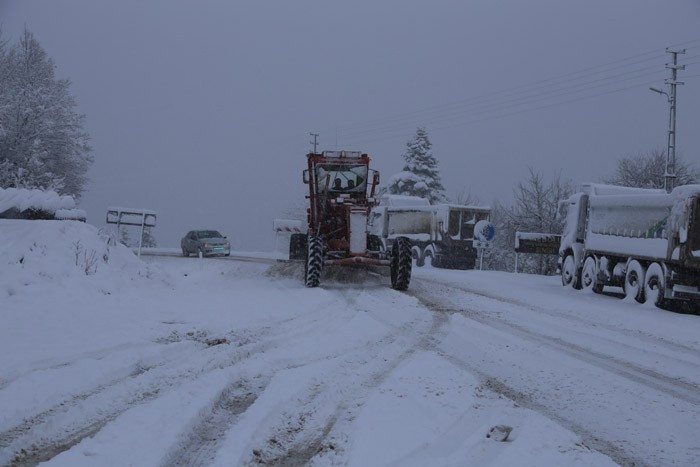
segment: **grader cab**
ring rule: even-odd
[[[407,238],[401,238],[394,242],[391,251],[384,251],[380,237],[369,235],[367,222],[370,209],[376,204],[375,191],[379,182],[379,173],[369,169],[370,158],[365,154],[354,151],[325,151],[321,153],[309,153],[307,157],[308,167],[303,173],[303,182],[309,185],[309,206],[307,210],[308,234],[294,234],[290,242],[290,259],[303,260],[305,265],[304,281],[307,287],[319,286],[322,268],[326,266],[389,266],[392,287],[398,290],[407,290],[410,281],[412,262],[411,246]]]

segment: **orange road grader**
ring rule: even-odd
[[[355,151],[326,151],[307,155],[308,168],[303,171],[303,182],[309,186],[309,207],[307,211],[308,234],[293,234],[290,239],[290,260],[304,260],[304,282],[307,287],[318,287],[324,266],[388,266],[390,270],[391,284],[394,289],[407,290],[411,278],[412,260],[411,245],[407,237],[399,237],[393,243],[390,251],[385,251],[380,237],[368,233],[368,218],[370,210],[378,201],[375,197],[375,191],[379,182],[379,172],[369,169],[370,158],[365,154]]]

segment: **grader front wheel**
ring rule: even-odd
[[[305,266],[305,274],[304,278],[306,287],[312,288],[318,286],[320,282],[320,276],[323,264],[323,244],[320,238],[315,236],[308,236],[307,255]]]

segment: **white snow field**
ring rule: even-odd
[[[392,291],[388,278],[359,271],[328,271],[318,289],[303,288],[298,264],[230,259],[144,256],[142,261],[124,246],[108,244],[108,236],[89,225],[71,221],[0,221],[0,465],[111,466],[351,465],[356,466],[509,466],[700,465],[700,412],[700,316],[678,314],[606,296],[583,293],[562,287],[558,278],[504,273],[417,268],[407,293]]]

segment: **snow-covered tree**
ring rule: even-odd
[[[431,204],[445,202],[446,198],[440,177],[437,160],[431,151],[432,145],[424,128],[418,128],[414,137],[407,144],[407,149],[404,155],[405,165],[402,171],[390,177],[386,190],[390,194],[417,196],[428,199]]]
[[[666,151],[657,149],[645,153],[641,153],[634,156],[627,156],[618,160],[614,176],[604,180],[607,183],[624,186],[646,188],[664,188],[665,182],[666,158]],[[676,178],[675,185],[679,186],[698,182],[700,178],[700,171],[687,164],[677,156],[676,161]]]
[[[5,44],[0,44],[0,188],[12,187],[50,189],[79,199],[87,181],[86,173],[92,160],[89,137],[83,128],[85,117],[75,111],[76,102],[69,92],[70,80],[55,78],[55,64],[42,48],[31,32],[26,29],[16,46],[8,49]]]

